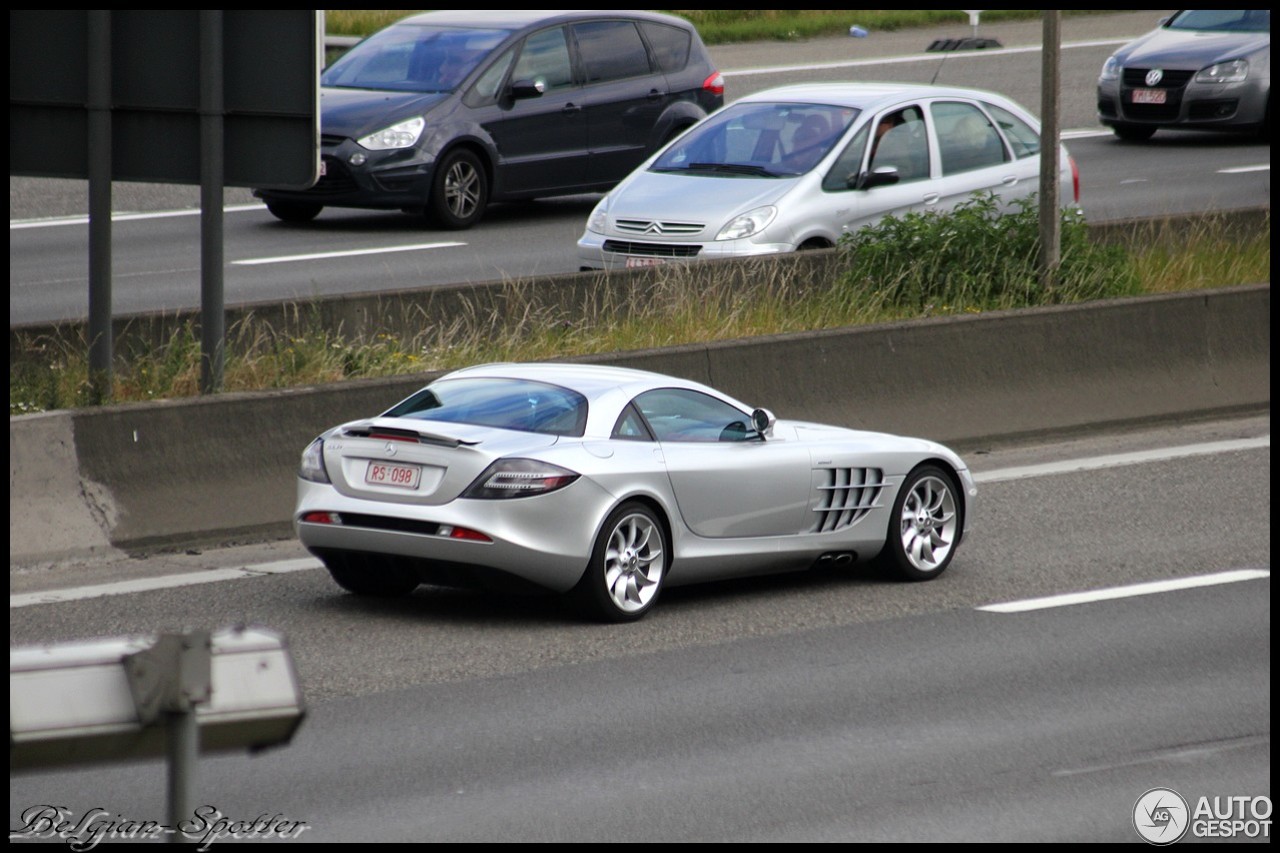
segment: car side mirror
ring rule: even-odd
[[[544,80],[540,79],[534,79],[532,80],[522,80],[514,81],[511,85],[511,94],[514,99],[526,99],[539,97],[546,92],[546,84]]]
[[[766,409],[758,408],[752,412],[752,426],[762,439],[766,439],[772,436],[773,430],[776,423],[776,418],[772,412]]]
[[[855,184],[850,184],[854,189],[868,189],[876,187],[895,184],[900,181],[900,174],[897,166],[882,166],[868,172],[862,172],[856,179]]]

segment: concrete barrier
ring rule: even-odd
[[[770,407],[779,416],[924,436],[959,446],[1122,423],[1150,422],[1269,409],[1269,284],[1229,289],[843,329],[585,358],[704,381],[748,403]],[[112,549],[141,550],[164,544],[268,538],[289,533],[298,453],[315,435],[333,424],[378,412],[433,378],[434,374],[308,388],[12,417],[10,421],[11,566],[45,562]]]

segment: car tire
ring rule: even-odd
[[[274,201],[265,203],[268,211],[279,220],[289,223],[304,223],[312,220],[323,210],[323,205],[314,203],[282,201]]]
[[[1156,127],[1123,123],[1117,123],[1112,126],[1113,133],[1121,140],[1128,142],[1138,142],[1145,141],[1151,138],[1156,131]]]
[[[334,581],[345,590],[357,595],[375,597],[399,597],[410,594],[419,584],[417,577],[404,567],[383,564],[378,558],[371,556],[366,558],[352,559],[329,557],[323,561]]]
[[[472,227],[482,216],[488,201],[488,178],[480,158],[469,150],[459,148],[447,153],[437,165],[426,209],[429,219],[438,227],[448,230],[462,230]]]
[[[963,520],[963,506],[954,477],[938,466],[925,464],[916,468],[905,478],[894,501],[884,548],[876,559],[880,568],[896,578],[912,581],[926,581],[937,577],[948,567],[954,555]]]
[[[656,603],[670,563],[668,543],[664,526],[654,511],[640,502],[626,502],[610,513],[600,531],[586,572],[574,591],[579,606],[588,618],[608,622],[628,622],[642,618]]]

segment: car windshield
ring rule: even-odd
[[[1270,10],[1183,10],[1172,18],[1167,25],[1167,29],[1228,32],[1270,32]]]
[[[673,144],[649,167],[656,172],[688,172],[725,177],[774,178],[793,177],[813,169],[831,150],[859,114],[856,108],[804,103],[752,103],[734,105],[714,114]]]
[[[468,424],[519,431],[564,436],[582,436],[585,430],[588,407],[586,398],[574,391],[556,385],[526,380],[499,378],[461,378],[435,382],[386,412],[384,416]]]
[[[499,44],[510,34],[507,30],[447,28],[406,23],[388,28],[361,42],[328,67],[321,76],[321,85],[329,87],[424,92],[452,91]]]

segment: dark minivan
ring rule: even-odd
[[[321,178],[310,190],[255,190],[274,216],[288,222],[310,221],[326,206],[399,210],[426,215],[438,227],[461,230],[477,223],[489,202],[609,190],[662,144],[724,104],[723,83],[694,27],[680,18],[647,12],[437,11],[406,18],[359,43],[324,71],[321,77]]]

